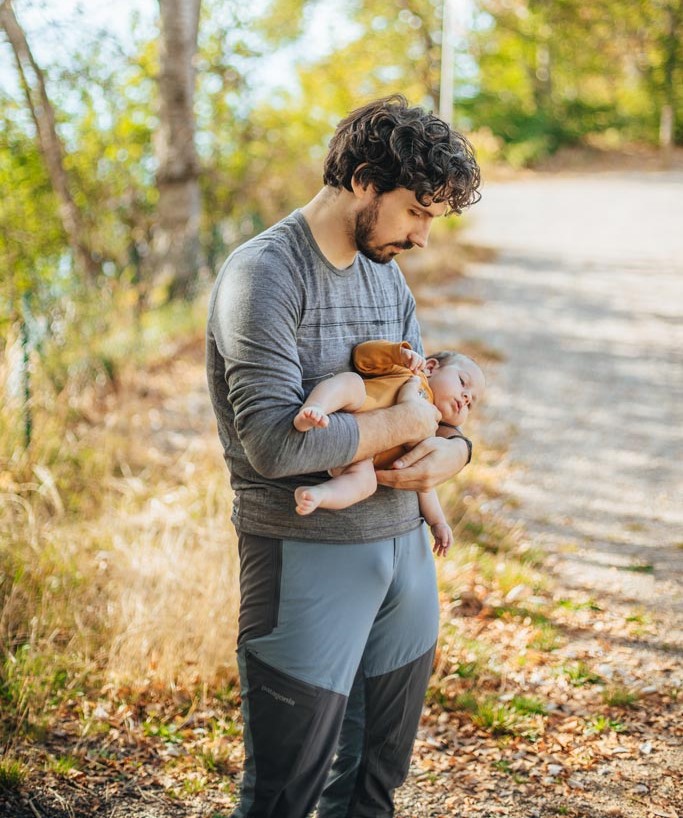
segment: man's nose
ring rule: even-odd
[[[408,237],[409,241],[414,245],[418,247],[423,248],[427,246],[431,223],[427,223],[413,229]]]

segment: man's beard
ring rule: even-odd
[[[380,194],[376,196],[363,210],[357,213],[353,236],[357,250],[375,263],[387,264],[397,255],[399,250],[407,250],[415,246],[410,242],[392,242],[378,246],[372,243],[374,229],[378,220],[380,201]]]

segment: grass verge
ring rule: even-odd
[[[187,309],[173,305],[142,317],[139,325],[111,325],[87,353],[77,357],[71,348],[33,356],[31,367],[33,438],[27,449],[17,432],[24,409],[17,397],[4,402],[0,411],[0,671],[1,734],[6,744],[19,734],[40,731],[59,707],[91,691],[131,684],[141,690],[159,684],[201,691],[225,685],[234,678],[233,653],[238,585],[234,543],[229,519],[231,499],[203,376],[203,303]],[[11,397],[16,372],[16,349],[10,339],[0,351],[0,391]]]

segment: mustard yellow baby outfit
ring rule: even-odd
[[[352,358],[355,369],[364,378],[367,397],[360,410],[361,412],[390,407],[395,404],[398,393],[403,385],[416,375],[402,363],[401,349],[413,349],[407,341],[393,342],[382,340],[374,340],[358,344],[353,351]],[[407,451],[408,447],[401,445],[376,455],[372,461],[376,469],[390,468],[392,463]],[[424,372],[419,372],[421,396],[433,404],[434,397]]]

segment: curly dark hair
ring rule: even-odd
[[[471,144],[463,135],[449,127],[444,121],[418,107],[411,107],[402,95],[396,94],[370,103],[352,112],[340,122],[329,144],[329,151],[325,161],[323,180],[327,186],[352,190],[352,178],[364,186],[371,183],[380,195],[400,187],[411,189],[422,206],[446,201],[450,212],[461,213],[463,209],[479,201],[480,170]]]

